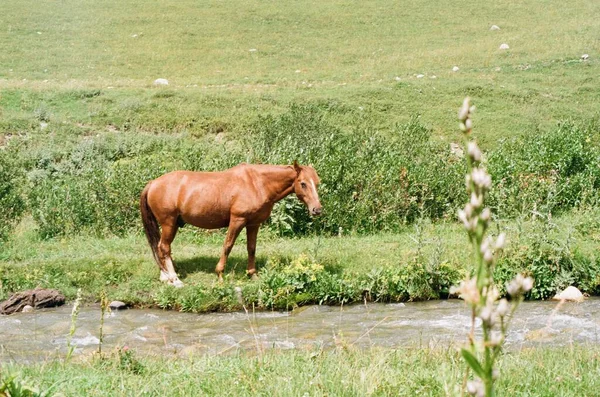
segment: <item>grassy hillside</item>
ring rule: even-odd
[[[82,124],[100,131],[113,124],[117,129],[136,128],[156,132],[238,130],[260,114],[277,113],[293,102],[318,101],[344,107],[344,112],[331,112],[338,125],[353,126],[355,117],[365,117],[376,127],[387,131],[395,122],[405,122],[415,113],[441,137],[454,141],[455,109],[464,95],[471,95],[477,105],[481,139],[492,145],[499,138],[546,128],[565,118],[587,119],[597,115],[600,42],[598,38],[600,5],[593,0],[575,0],[566,6],[562,0],[511,2],[473,2],[462,0],[449,3],[376,1],[355,2],[337,1],[302,1],[290,3],[271,1],[226,2],[158,1],[104,2],[67,0],[59,3],[24,1],[13,4],[0,16],[0,105],[3,109],[3,133],[26,129],[19,121],[43,112],[52,124],[65,122],[77,128]],[[129,126],[122,118],[124,108],[147,116]],[[169,90],[148,89],[159,76],[170,80]],[[98,90],[92,94],[76,95],[81,88]],[[591,55],[587,63],[579,60],[583,53]],[[498,50],[501,43],[509,44],[510,50]],[[493,23],[501,27],[499,31],[488,30]]]

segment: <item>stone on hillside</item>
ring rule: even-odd
[[[499,49],[502,50],[506,50],[510,48],[508,44],[504,43],[500,45]]]
[[[458,66],[454,66],[452,69],[453,72],[455,72],[459,71],[459,67]]]
[[[161,78],[159,78],[155,80],[153,84],[156,85],[168,85],[169,83],[167,79]]]
[[[38,288],[13,294],[11,297],[0,304],[0,314],[10,314],[23,311],[24,308],[29,305],[35,308],[51,307],[63,305],[65,302],[65,298],[63,294],[56,290],[50,289],[43,289]]]
[[[125,309],[127,308],[127,304],[123,302],[119,301],[112,301],[109,305],[110,309],[113,310],[120,310]]]
[[[422,78],[425,76],[423,74],[420,74],[416,75],[416,78]]]
[[[450,149],[452,154],[459,158],[463,158],[464,156],[464,151],[462,146],[456,143],[450,143]]]
[[[492,25],[489,30],[491,31],[495,31],[500,30],[500,27],[496,25]]]
[[[589,56],[588,54],[583,54],[581,57],[581,59],[585,61],[588,60]]]
[[[553,297],[553,300],[566,301],[577,302],[581,302],[584,300],[584,296],[578,288],[571,286],[569,286],[563,291]]]

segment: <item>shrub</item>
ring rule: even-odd
[[[600,290],[600,269],[594,257],[588,257],[563,245],[556,241],[550,240],[544,241],[540,236],[540,240],[534,240],[530,246],[517,247],[507,251],[499,261],[496,267],[495,274],[500,290],[504,295],[506,285],[516,274],[521,273],[532,277],[535,281],[532,289],[527,298],[535,300],[552,298],[558,292],[571,285],[578,287],[583,293],[597,294]]]
[[[344,131],[334,125],[328,117],[329,108],[316,104],[293,105],[284,114],[264,116],[248,127],[247,133],[236,141],[218,143],[209,136],[198,139],[184,135],[170,137],[129,133],[108,133],[92,137],[77,137],[71,134],[17,141],[16,161],[1,160],[3,169],[9,167],[9,172],[0,171],[0,187],[9,185],[3,217],[17,219],[25,207],[19,197],[19,168],[25,169],[30,183],[26,188],[31,211],[42,236],[47,237],[84,231],[99,234],[121,234],[140,229],[137,203],[140,192],[149,180],[174,169],[205,170],[223,170],[244,161],[260,163],[289,164],[296,160],[303,164],[313,164],[321,177],[320,195],[326,212],[319,218],[310,218],[304,206],[292,196],[278,204],[267,226],[281,235],[305,234],[315,229],[335,235],[340,228],[361,233],[396,231],[419,218],[452,219],[466,197],[463,189],[465,168],[464,162],[451,153],[448,147],[432,138],[431,131],[420,124],[417,118],[385,135],[360,122],[352,131]],[[533,211],[554,213],[582,206],[598,205],[600,181],[600,159],[598,147],[592,139],[597,132],[598,125],[579,126],[572,123],[564,123],[551,131],[505,140],[487,154],[486,165],[495,185],[489,196],[491,207],[499,217],[515,216]],[[3,223],[4,235],[13,226]]]
[[[12,158],[7,149],[0,149],[0,241],[6,239],[15,226],[19,221],[25,209],[25,203],[22,197],[22,188],[24,181],[23,174],[19,167],[17,162]]]

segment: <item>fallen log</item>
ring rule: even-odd
[[[65,296],[59,291],[51,289],[45,289],[38,288],[21,292],[13,294],[10,298],[0,303],[0,314],[11,314],[22,311],[25,306],[29,305],[35,308],[53,307],[63,305],[65,302]]]

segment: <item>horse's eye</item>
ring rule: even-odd
[[[306,183],[305,182],[301,182],[301,187],[304,189],[306,189]]]

